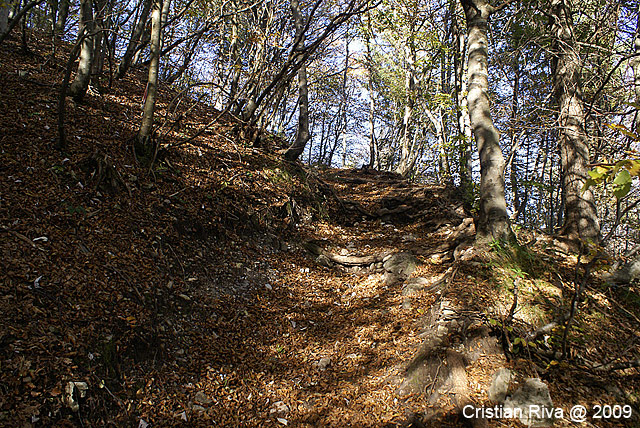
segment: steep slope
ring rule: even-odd
[[[540,247],[501,258],[474,252],[468,242],[474,224],[452,189],[411,184],[393,174],[366,170],[315,170],[282,162],[273,139],[259,150],[243,139],[240,124],[201,104],[181,98],[179,113],[174,112],[176,94],[163,87],[159,104],[160,140],[167,145],[151,168],[141,166],[133,156],[130,137],[135,134],[144,86],[139,74],[100,92],[94,91],[81,106],[67,101],[69,146],[65,154],[55,150],[55,108],[64,60],[47,61],[46,52],[24,57],[11,42],[2,48],[0,189],[0,312],[0,426],[310,426],[324,427],[465,426],[472,422],[459,415],[464,404],[490,405],[487,395],[493,373],[505,365],[526,376],[542,375],[550,386],[555,405],[632,403],[638,389],[635,369],[586,376],[575,363],[548,364],[512,341],[552,319],[571,301],[575,264]],[[625,356],[636,356],[637,290],[602,290],[594,286],[587,294],[588,306],[575,328],[593,330],[574,347],[574,353],[597,362],[622,352],[615,345],[620,334],[626,339]],[[518,306],[509,326],[506,321],[513,303],[513,287],[519,283]],[[528,339],[541,349],[561,335]],[[184,140],[209,123],[209,129],[191,143]],[[493,421],[495,426],[518,426],[515,420]],[[507,362],[499,344],[512,351]]]

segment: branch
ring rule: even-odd
[[[0,45],[1,45],[18,23],[23,16],[30,10],[34,7],[44,2],[46,0],[33,0],[23,7],[12,20],[9,25],[6,31],[2,34],[0,34]]]

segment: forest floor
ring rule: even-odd
[[[462,405],[490,406],[487,391],[497,370],[507,366],[517,374],[517,381],[538,376],[548,385],[554,405],[567,410],[574,405],[629,405],[634,409],[632,419],[591,420],[583,424],[558,419],[556,426],[638,426],[640,381],[638,369],[598,371],[597,364],[637,359],[640,352],[640,292],[638,287],[609,288],[592,276],[569,334],[569,357],[561,361],[539,356],[561,345],[562,329],[523,342],[523,338],[568,309],[581,272],[577,256],[561,252],[546,235],[519,231],[521,246],[515,253],[497,247],[480,253],[470,245],[474,225],[453,188],[409,183],[393,174],[366,170],[319,170],[281,161],[279,139],[271,138],[259,149],[244,140],[238,122],[191,100],[181,98],[177,115],[175,93],[162,87],[158,117],[160,142],[166,145],[150,168],[138,164],[130,142],[141,115],[144,73],[92,90],[82,104],[66,101],[68,146],[64,153],[55,149],[57,102],[65,59],[60,52],[54,61],[45,50],[22,54],[12,39],[0,49],[0,258],[0,426],[24,427],[145,426],[401,427],[479,425],[459,415]],[[523,426],[515,419],[493,420],[488,426]],[[184,140],[210,122],[209,129],[192,142]]]

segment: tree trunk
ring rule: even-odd
[[[299,106],[298,129],[295,140],[292,146],[286,151],[284,156],[287,160],[292,161],[296,160],[302,154],[309,139],[309,124],[308,101],[307,75],[306,70],[306,64],[303,63],[298,71],[299,97]],[[291,7],[294,18],[296,31],[301,39],[300,46],[304,48],[304,22],[300,10],[300,6],[298,0],[291,0]]]
[[[92,75],[97,81],[97,77],[101,76],[104,68],[104,64],[106,49],[106,36],[104,32],[105,27],[104,16],[111,16],[111,11],[107,11],[108,3],[104,0],[94,0],[96,12],[94,15],[94,27],[96,31],[98,31],[94,39],[94,48],[92,70]]]
[[[510,176],[511,188],[513,199],[513,213],[512,220],[515,221],[520,211],[520,199],[517,161],[517,152],[519,147],[519,143],[517,135],[518,110],[519,102],[520,78],[519,55],[515,53],[512,64],[514,73],[511,113],[511,126],[509,131],[510,135],[512,155],[509,162],[510,168]]]
[[[47,32],[51,35],[55,35],[55,24],[57,19],[58,9],[59,5],[57,0],[47,0],[47,17],[46,15]]]
[[[634,77],[634,88],[635,102],[640,104],[640,10],[638,10],[638,15],[636,27],[636,33],[634,39],[634,54],[636,55],[630,62],[633,71]],[[637,110],[634,119],[634,126],[633,130],[636,134],[640,132],[640,112]]]
[[[94,40],[94,26],[92,0],[81,0],[80,5],[80,20],[81,24],[79,32],[80,35],[84,33],[88,34],[84,39],[82,43],[80,57],[77,72],[75,78],[70,87],[69,93],[75,101],[80,102],[84,97],[90,82],[93,60],[94,46],[93,48]]]
[[[342,112],[342,146],[342,167],[345,168],[347,161],[347,139],[348,121],[349,97],[347,92],[347,88],[350,53],[349,47],[350,43],[349,36],[349,31],[347,27],[345,38],[345,62],[341,92],[342,103],[343,107]]]
[[[65,30],[70,8],[71,0],[60,0],[59,5],[58,13],[55,25],[55,35],[57,39],[61,38]]]
[[[20,9],[18,9],[20,2],[16,2],[14,7],[12,16],[10,15],[10,11],[7,5],[7,17],[12,19],[7,23],[7,27],[5,31],[0,33],[0,45],[4,42],[14,28],[21,22],[23,23],[23,50],[26,45],[25,34],[26,29],[25,26],[25,21],[27,13],[36,6],[44,2],[46,0],[32,0]]]
[[[499,134],[494,125],[491,117],[488,93],[488,43],[487,32],[488,22],[492,9],[486,0],[461,0],[466,17],[468,33],[469,63],[468,67],[469,79],[468,105],[471,125],[479,153],[481,178],[480,189],[480,205],[476,241],[482,245],[493,241],[510,242],[513,238],[507,213],[505,197],[504,170],[505,162],[499,143]]]
[[[555,97],[559,107],[559,128],[558,133],[561,158],[562,183],[564,194],[564,224],[560,234],[571,239],[590,240],[598,243],[600,239],[600,229],[593,194],[589,189],[583,193],[582,189],[588,178],[587,167],[589,163],[589,151],[585,125],[585,120],[580,73],[581,62],[577,45],[572,30],[573,26],[570,6],[567,0],[552,0],[550,14],[553,55],[554,85]]]
[[[468,207],[472,206],[473,198],[473,187],[471,145],[472,135],[466,95],[467,89],[467,85],[465,69],[466,48],[465,35],[461,28],[458,13],[461,7],[460,3],[456,0],[452,0],[452,30],[453,40],[455,44],[454,59],[454,63],[457,109],[458,141],[460,184],[465,202]]]
[[[151,8],[152,0],[142,0],[142,10],[138,21],[131,34],[129,42],[118,67],[115,77],[119,79],[123,78],[131,65],[141,39],[144,32]]]
[[[166,84],[172,84],[186,72],[190,65],[194,54],[196,51],[199,42],[203,34],[203,33],[196,36],[193,41],[189,44],[185,50],[184,57],[181,65],[171,74],[166,78]]]
[[[230,51],[231,75],[231,80],[229,92],[229,103],[230,105],[237,102],[237,95],[241,72],[242,65],[239,47],[239,26],[237,12],[237,5],[235,2],[231,2],[233,13],[231,17],[231,36]]]
[[[373,93],[375,66],[371,48],[371,38],[373,34],[371,26],[371,17],[369,11],[367,14],[367,29],[365,32],[365,36],[367,57],[368,79],[369,111],[370,132],[369,141],[369,161],[368,168],[374,168],[376,159],[377,159],[375,141],[375,99]]]
[[[403,131],[401,141],[401,155],[398,167],[396,172],[406,178],[410,175],[412,168],[411,135],[411,122],[415,100],[416,82],[415,64],[416,60],[416,53],[413,41],[414,34],[414,29],[411,27],[409,39],[405,48],[407,65],[405,79],[406,104],[405,104],[402,128]]]
[[[10,8],[9,7],[9,2],[7,1],[3,1],[0,5],[0,35],[2,35],[7,32],[9,19],[8,21]]]
[[[153,122],[157,95],[158,74],[162,34],[162,15],[165,8],[168,10],[168,4],[170,0],[165,0],[164,5],[162,0],[153,0],[152,24],[150,50],[150,63],[148,73],[147,94],[143,110],[143,116],[138,135],[138,141],[146,154],[150,146],[150,141],[152,137]]]

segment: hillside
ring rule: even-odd
[[[550,237],[521,230],[519,250],[476,251],[472,246],[473,219],[451,187],[413,184],[391,173],[368,170],[319,170],[281,161],[279,140],[270,137],[265,147],[253,148],[236,119],[184,98],[178,111],[173,90],[161,88],[158,117],[160,141],[166,146],[150,168],[142,166],[133,155],[131,139],[137,130],[144,79],[142,72],[92,92],[81,105],[67,100],[67,150],[55,150],[57,98],[66,57],[47,60],[48,52],[20,55],[16,41],[2,45],[0,108],[0,250],[3,258],[0,279],[0,425],[21,427],[148,426],[440,427],[473,424],[459,414],[464,404],[490,405],[487,393],[495,371],[507,366],[517,374],[516,385],[529,377],[540,377],[548,384],[554,404],[568,410],[575,404],[632,405],[634,418],[597,421],[596,426],[633,426],[638,423],[638,369],[605,370],[597,365],[638,359],[640,301],[637,286],[607,289],[592,275],[570,333],[571,354],[560,363],[556,358],[562,330],[535,331],[568,309],[584,267],[574,255],[559,252]],[[491,420],[488,426],[523,426],[515,420]],[[184,139],[214,120],[206,132],[189,143]],[[564,419],[557,426],[577,426]]]

